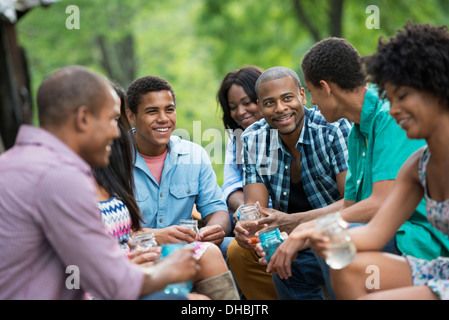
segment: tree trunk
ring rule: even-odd
[[[0,153],[6,149],[12,147],[21,124],[31,124],[32,117],[29,76],[26,60],[23,49],[18,45],[16,33],[14,24],[0,21],[0,71],[0,103]]]
[[[319,31],[313,24],[304,10],[304,8],[301,0],[293,0],[293,3],[296,15],[298,20],[300,24],[302,24],[307,28],[311,35],[313,39],[317,42],[322,39],[322,38]]]
[[[330,7],[327,13],[328,23],[327,31],[322,30],[312,23],[313,20],[309,19],[309,14],[305,11],[304,6],[302,0],[292,0],[293,2],[294,10],[299,23],[305,26],[314,40],[316,42],[317,42],[324,38],[329,36],[342,37],[342,18],[343,12],[344,0],[330,0]]]
[[[134,80],[135,74],[134,38],[132,34],[129,34],[119,41],[111,43],[103,36],[97,36],[95,40],[101,52],[101,60],[100,62],[110,80],[117,82],[123,86],[127,86]]]
[[[342,30],[343,6],[344,0],[331,0],[331,8],[329,14],[329,35],[335,37],[342,37]]]

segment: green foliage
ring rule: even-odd
[[[32,79],[32,92],[34,96],[39,84],[45,76],[61,66],[72,64],[81,64],[99,72],[120,83],[126,88],[133,79],[150,74],[161,76],[171,82],[176,92],[178,122],[176,127],[186,129],[191,139],[207,147],[211,142],[204,133],[209,129],[216,128],[222,132],[222,145],[224,150],[224,130],[215,96],[221,81],[226,73],[246,65],[257,65],[265,69],[277,65],[285,66],[297,71],[302,79],[300,67],[301,59],[315,41],[310,28],[311,24],[321,38],[328,37],[332,32],[332,3],[328,0],[188,0],[147,1],[143,0],[124,1],[116,0],[82,0],[62,1],[47,8],[34,8],[18,22],[17,27],[20,42],[27,52]],[[380,36],[390,36],[410,19],[415,22],[428,22],[432,24],[445,24],[449,11],[449,2],[445,0],[343,0],[342,33],[363,55],[373,54]],[[69,14],[65,12],[67,5],[77,5],[80,10],[80,29],[67,29],[65,24]],[[380,29],[367,29],[366,21],[370,14],[365,12],[368,5],[377,5],[380,11]],[[310,24],[298,19],[295,2],[299,3]],[[222,183],[222,163],[213,163],[219,182]],[[201,121],[201,135],[195,134],[194,121]]]
[[[299,61],[296,54],[304,49],[304,44],[308,42],[308,34],[301,31],[293,14],[291,1],[287,0],[271,1],[265,1],[249,0],[245,1],[233,0],[224,1],[214,0],[204,0],[205,4],[202,9],[200,18],[201,22],[198,26],[198,34],[214,47],[213,63],[218,73],[223,76],[231,70],[239,68],[245,65],[257,65],[265,69],[275,65],[281,65],[289,67],[298,71]]]

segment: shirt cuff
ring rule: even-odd
[[[242,189],[243,187],[242,182],[240,181],[238,182],[236,182],[228,186],[224,189],[223,190],[223,198],[226,203],[228,198],[231,193],[239,189]]]

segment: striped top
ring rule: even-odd
[[[102,219],[105,225],[108,234],[116,240],[126,255],[130,250],[127,244],[129,240],[132,223],[130,214],[125,204],[119,199],[115,197],[111,197],[109,200],[103,201],[99,201],[97,205],[101,212]]]

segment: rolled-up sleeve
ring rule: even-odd
[[[254,183],[263,183],[263,179],[258,175],[257,166],[256,167],[258,153],[257,152],[257,137],[249,136],[244,135],[243,138],[243,157],[244,161],[243,172],[243,185]]]
[[[208,215],[213,213],[217,211],[227,211],[227,206],[224,200],[222,191],[217,182],[217,179],[211,163],[206,151],[201,147],[201,164],[199,180],[199,192],[197,196],[196,203],[197,208],[201,215],[203,219]]]
[[[236,159],[235,150],[232,144],[226,149],[224,169],[223,172],[223,184],[221,188],[223,192],[223,198],[226,202],[231,193],[235,191],[243,188],[243,182],[242,173],[234,159]]]
[[[351,125],[346,119],[342,119],[339,123],[340,125],[336,128],[334,133],[333,142],[329,151],[331,158],[331,164],[335,175],[348,170],[348,156],[347,141],[350,131]]]

